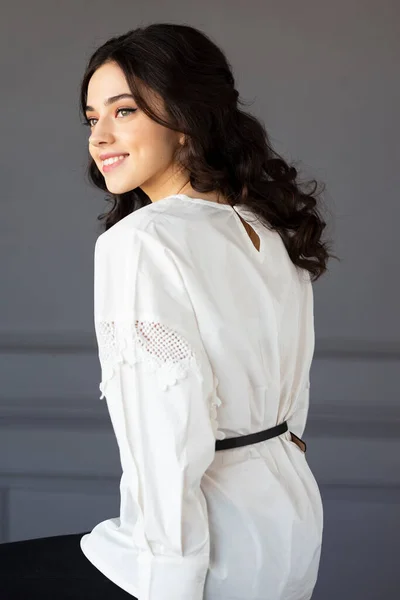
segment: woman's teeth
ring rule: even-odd
[[[112,164],[120,160],[122,160],[124,159],[126,155],[121,155],[119,156],[110,158],[103,161],[103,166],[111,165]]]

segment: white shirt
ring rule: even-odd
[[[121,457],[120,516],[103,521],[81,538],[81,548],[88,560],[116,585],[141,600],[309,600],[318,576],[324,514],[319,489],[302,450],[292,441],[289,433],[246,447],[215,452],[215,440],[257,432],[288,420],[289,430],[302,437],[308,413],[310,374],[314,345],[313,290],[308,272],[294,266],[278,233],[261,224],[244,204],[234,206],[238,213],[249,222],[260,238],[260,251],[255,248],[233,207],[179,194],[149,204],[123,218],[97,238],[95,254],[94,319],[102,375],[100,389],[106,400]]]

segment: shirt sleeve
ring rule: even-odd
[[[215,411],[215,378],[202,343],[195,314],[175,258],[158,240],[141,230],[125,230],[113,233],[112,228],[98,238],[95,249],[95,275],[94,304],[95,327],[102,375],[100,389],[106,398],[119,447],[123,470],[130,487],[129,491],[138,512],[132,541],[139,551],[139,568],[138,595],[141,600],[202,600],[210,553],[207,507],[200,485],[202,477],[215,455],[216,426]]]

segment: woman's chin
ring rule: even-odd
[[[125,184],[125,185],[121,182],[116,182],[106,181],[107,188],[110,193],[119,195],[130,191],[133,189],[132,185]]]

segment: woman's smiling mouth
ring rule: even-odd
[[[121,155],[108,158],[102,161],[102,169],[104,173],[106,173],[114,169],[120,165],[128,155],[127,154],[125,155]]]

